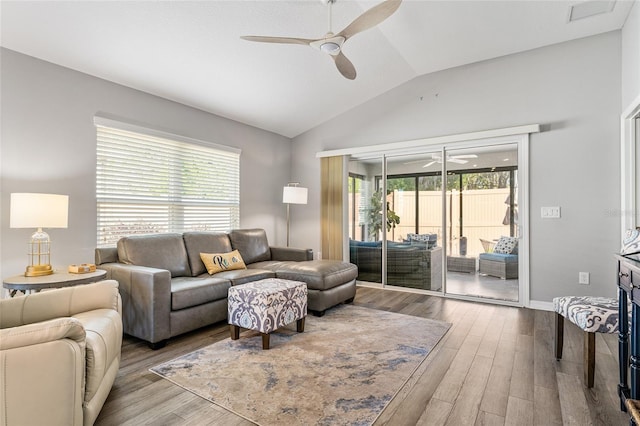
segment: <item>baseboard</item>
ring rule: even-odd
[[[548,311],[554,311],[554,309],[553,302],[531,300],[528,307],[531,309],[534,309]]]

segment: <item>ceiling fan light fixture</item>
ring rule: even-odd
[[[334,42],[326,42],[322,44],[321,43],[320,50],[331,55],[336,54],[340,51],[340,45]]]

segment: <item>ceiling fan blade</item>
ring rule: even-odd
[[[399,7],[402,1],[403,0],[386,0],[381,3],[368,10],[358,17],[339,33],[337,35],[347,39],[360,32],[364,31],[377,25],[393,14]]]
[[[423,168],[426,168],[438,162],[436,161],[432,161],[428,163],[423,166]]]
[[[279,37],[257,36],[241,36],[240,38],[245,40],[257,42],[271,43],[294,44],[308,45],[312,42],[317,41],[312,39],[293,38],[285,37]]]
[[[479,157],[475,154],[464,154],[460,155],[454,155],[449,158],[460,158],[458,159],[465,158],[475,158]]]
[[[468,163],[468,160],[464,160],[452,157],[451,157],[446,160],[449,162],[450,162],[458,164],[464,164]]]
[[[354,80],[356,77],[356,71],[354,66],[349,59],[348,60],[341,50],[337,55],[330,55],[332,56],[339,71],[344,77],[350,80]]]

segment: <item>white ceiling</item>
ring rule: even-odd
[[[258,43],[241,40],[240,35],[260,35],[311,38],[319,38],[327,32],[327,7],[319,0],[278,1],[1,1],[0,5],[1,21],[0,44],[4,47],[286,136],[294,137],[350,109],[419,75],[622,28],[634,1],[618,0],[612,12],[568,23],[569,6],[579,2],[562,0],[444,1],[404,0],[398,11],[377,27],[356,35],[345,44],[343,51],[355,66],[359,76],[352,82],[338,74],[332,59],[306,46]],[[333,7],[333,31],[337,32],[379,1],[338,0]]]

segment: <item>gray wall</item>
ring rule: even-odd
[[[635,100],[640,96],[640,6],[636,0],[632,9],[622,30],[622,110],[626,109]]]
[[[533,301],[549,302],[554,296],[577,294],[614,296],[616,287],[613,253],[620,248],[620,218],[611,212],[619,209],[619,119],[621,111],[621,32],[617,31],[421,76],[295,138],[293,145],[292,178],[309,184],[310,203],[302,208],[305,217],[292,223],[293,234],[306,236],[305,244],[316,250],[320,249],[319,206],[319,162],[314,153],[325,150],[361,146],[538,123],[544,126],[544,132],[532,136],[530,147],[530,296]],[[541,220],[540,213],[541,206],[562,206],[562,218],[558,220]],[[578,271],[591,272],[591,286],[578,285]]]
[[[636,0],[624,26],[622,32],[622,112],[637,108],[640,99],[640,6]],[[625,216],[625,228],[634,222],[636,226],[640,225],[640,129],[636,130],[636,152],[635,159],[636,169],[635,176],[636,181],[635,202],[635,207],[632,200],[625,200],[625,205],[621,210]],[[630,176],[626,179],[633,179],[634,177]]]
[[[28,238],[34,230],[9,228],[9,200],[11,192],[37,192],[69,194],[69,229],[49,229],[52,240],[52,265],[64,267],[72,263],[93,262],[93,252],[96,242],[95,172],[96,138],[93,117],[99,111],[189,137],[209,141],[242,149],[241,160],[241,227],[265,227],[271,243],[284,245],[286,237],[285,210],[281,202],[282,187],[289,181],[291,143],[290,139],[62,67],[2,48],[1,53],[1,96],[0,167],[1,185],[0,232],[1,250],[0,254],[1,276],[8,276],[23,272],[27,262],[26,249]]]

